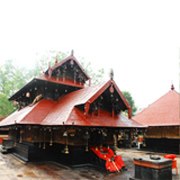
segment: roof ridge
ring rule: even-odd
[[[138,115],[142,113],[147,110],[147,109],[151,107],[165,97],[170,93],[174,92],[178,94],[179,95],[180,95],[177,91],[173,90],[169,90],[169,91],[160,97],[150,104],[137,114]],[[134,118],[136,116],[135,114]]]
[[[160,97],[151,104],[150,105],[150,106],[158,102],[169,94],[172,93],[176,92],[173,90],[169,90],[169,91]]]

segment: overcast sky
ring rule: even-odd
[[[115,76],[114,78],[120,89],[129,91],[132,95],[138,108],[146,107],[161,96],[168,92],[172,83],[174,84],[176,90],[179,92],[180,36],[180,1],[170,0],[153,0],[149,1],[143,0],[74,0],[41,0],[13,0],[11,1],[7,0],[5,1],[0,1],[0,64],[9,59],[13,59],[19,64],[30,66],[36,58],[37,53],[43,54],[45,51],[54,50],[65,52],[70,52],[73,48],[76,57],[83,57],[86,61],[90,61],[94,69],[104,68],[106,73],[105,78],[108,79],[110,68],[113,68]]]

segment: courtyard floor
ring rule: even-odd
[[[57,163],[51,162],[31,162],[25,163],[20,160],[13,155],[11,154],[1,154],[0,152],[0,179],[5,180],[27,180],[25,179],[29,180],[33,179],[44,180],[44,179],[49,180],[95,180],[99,179],[100,180],[127,180],[134,175],[134,171],[133,158],[139,158],[148,157],[150,152],[140,151],[133,149],[121,149],[116,152],[121,155],[126,165],[127,170],[122,172],[116,173],[107,173],[96,168],[84,166],[85,167],[78,167],[74,168],[62,165]],[[178,180],[180,179],[180,175],[176,175],[174,169],[173,172],[173,180]],[[180,155],[178,155],[177,158],[179,172],[180,174]],[[165,154],[162,154],[158,153],[159,156],[163,156]]]

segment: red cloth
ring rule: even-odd
[[[125,165],[121,157],[122,156],[119,156],[115,155],[112,149],[104,147],[100,148],[95,147],[97,148],[92,147],[91,149],[99,158],[104,160],[105,162],[106,160],[105,166],[107,170],[111,172],[115,172],[118,171],[124,167],[125,167]]]
[[[175,160],[176,156],[175,154],[168,154],[164,155],[164,158],[173,160],[172,161],[172,169],[177,168],[177,162],[176,158]]]

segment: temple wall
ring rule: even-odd
[[[155,138],[159,139],[160,138],[175,139],[180,139],[180,126],[166,126],[162,127],[148,127],[145,137],[148,138]]]
[[[61,127],[57,128],[47,127],[31,127],[25,126],[23,127],[18,127],[20,128],[15,127],[10,129],[9,134],[10,139],[14,141],[15,142],[21,143],[25,142],[30,143],[39,143],[56,144],[67,144],[73,146],[84,146],[88,144],[91,145],[102,145],[100,144],[108,145],[112,145],[114,142],[113,136],[115,133],[117,137],[118,136],[118,132],[116,129],[112,129],[106,130],[104,135],[102,135],[102,129],[94,128],[86,129],[88,128],[76,127]]]

